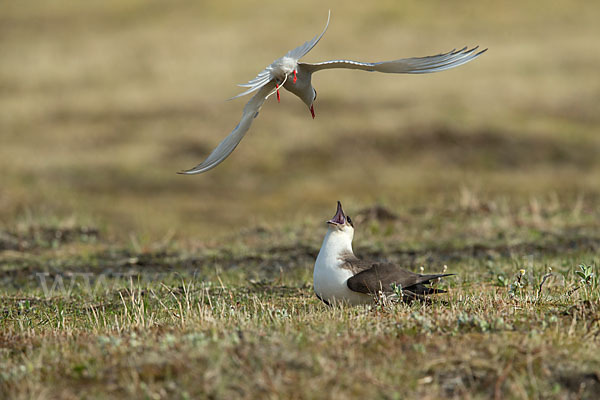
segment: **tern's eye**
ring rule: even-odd
[[[352,226],[353,226],[352,220],[351,220],[350,216],[347,216],[346,219],[348,223]]]
[[[314,96],[313,101],[315,101],[317,97],[317,91],[314,89],[313,88]]]

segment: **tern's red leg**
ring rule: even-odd
[[[277,101],[280,102],[280,95],[279,90],[279,86],[276,82],[276,87]]]
[[[293,83],[296,83],[297,79],[297,72],[295,69],[293,72],[294,79],[293,77]]]

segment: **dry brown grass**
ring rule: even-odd
[[[599,266],[600,122],[597,105],[600,101],[598,1],[425,2],[282,2],[153,1],[58,1],[36,3],[10,2],[2,6],[0,28],[0,398],[352,398],[593,398],[599,390],[598,290],[579,286],[575,270],[580,262]],[[198,163],[236,124],[246,99],[224,102],[265,65],[321,30],[329,7],[333,17],[326,37],[305,59],[312,61],[343,57],[368,60],[431,54],[475,43],[490,49],[483,57],[458,69],[425,76],[390,76],[347,71],[321,73],[313,80],[319,92],[314,122],[299,100],[284,91],[280,105],[270,98],[239,148],[219,167],[202,176],[182,177],[174,172]],[[326,308],[311,295],[312,264],[322,238],[322,221],[329,217],[337,199],[358,219],[355,247],[359,255],[395,261],[413,269],[440,270],[445,263],[458,276],[448,280],[447,304],[362,308]],[[74,290],[45,297],[37,274],[44,271],[49,283],[61,276]],[[527,286],[515,294],[509,287],[523,267]],[[384,206],[398,218],[378,219],[372,205]],[[538,297],[539,283],[551,267],[555,275]],[[100,284],[90,292],[84,280]]]

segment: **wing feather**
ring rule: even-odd
[[[428,275],[418,274],[402,269],[391,263],[373,263],[371,268],[366,269],[360,272],[348,279],[347,284],[348,288],[356,292],[371,294],[377,293],[380,289],[384,292],[390,292],[392,283],[399,285],[406,290],[424,293],[423,285],[428,283],[430,280],[451,275],[453,274],[430,274]]]
[[[248,87],[249,89],[239,94],[228,99],[228,100],[232,100],[246,95],[250,93],[254,92],[262,88],[271,81],[270,76],[266,76],[261,79],[254,82],[248,82],[247,84],[243,84],[237,85],[243,87]]]
[[[331,12],[329,11],[326,25],[322,33],[314,37],[312,40],[308,41],[301,45],[289,51],[285,56],[298,60],[308,53],[320,40],[325,33],[329,25]]]
[[[469,50],[466,47],[460,50],[448,52],[433,56],[409,58],[373,63],[348,60],[334,60],[317,63],[302,63],[302,65],[308,68],[312,73],[320,70],[337,68],[354,69],[387,73],[403,73],[416,74],[436,72],[456,67],[464,64],[476,58],[488,50],[486,49],[476,52],[479,47],[475,47]]]
[[[258,115],[259,111],[270,92],[274,89],[275,83],[271,82],[261,88],[261,90],[251,98],[244,108],[241,119],[236,127],[213,151],[203,162],[192,168],[178,173],[190,175],[205,172],[215,167],[228,157],[234,150],[243,138],[250,127],[254,119]]]

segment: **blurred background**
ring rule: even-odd
[[[250,226],[280,226],[324,220],[332,216],[338,199],[350,210],[380,204],[402,214],[420,208],[443,209],[445,204],[468,200],[469,192],[481,199],[505,199],[512,204],[528,203],[533,199],[596,207],[600,186],[600,54],[598,50],[600,2],[594,1],[412,1],[333,1],[261,2],[110,0],[108,1],[4,2],[0,16],[0,224],[9,226],[31,218],[73,218],[99,226],[117,238],[134,233],[160,239],[168,231],[200,241],[222,237]],[[373,61],[434,54],[477,44],[490,50],[477,60],[456,69],[428,75],[389,75],[350,71],[323,71],[313,77],[318,93],[315,121],[299,99],[283,90],[280,105],[273,96],[266,103],[241,145],[225,162],[206,174],[182,177],[174,172],[197,165],[236,126],[248,97],[225,102],[240,91],[236,84],[248,81],[273,60],[322,31],[331,8],[330,28],[322,40],[303,60],[313,62],[339,58]]]

